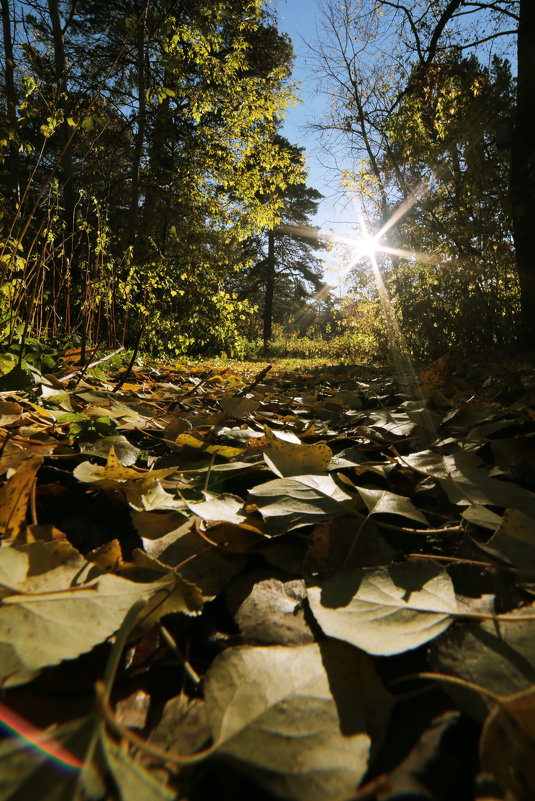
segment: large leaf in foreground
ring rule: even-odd
[[[108,767],[112,774],[118,789],[122,801],[172,801],[177,798],[176,793],[160,782],[157,777],[152,775],[143,768],[141,764],[112,741],[105,731],[101,731],[101,744]]]
[[[290,648],[281,646],[267,647],[240,646],[228,649],[217,658],[207,673],[205,685],[206,711],[219,754],[237,760],[239,766],[263,786],[284,797],[301,801],[327,801],[346,798],[354,791],[367,769],[371,744],[371,734],[380,737],[389,715],[390,697],[381,685],[367,656],[352,649],[340,649],[339,644],[331,642],[321,647],[315,644]],[[330,674],[331,664],[337,675]]]
[[[74,798],[80,771],[95,724],[92,715],[82,719],[51,727],[44,732],[36,730],[24,720],[21,721],[26,732],[38,741],[42,736],[42,744],[46,750],[29,746],[28,741],[22,738],[12,737],[4,740],[0,745],[0,801],[29,801],[34,798],[43,801],[70,801]]]
[[[43,589],[39,584],[38,577],[31,575],[14,588],[4,588],[0,608],[0,683],[6,686],[23,683],[31,678],[41,668],[80,655],[111,636],[120,626],[127,612],[138,599],[146,598],[150,603],[149,610],[161,599],[161,608],[165,609],[164,600],[171,599],[176,607],[181,578],[170,573],[155,581],[139,583],[113,575],[102,575],[84,584],[65,587],[65,580],[70,568],[59,564],[58,569],[43,573]],[[26,560],[31,569],[33,549],[42,553],[43,545],[37,543],[24,552],[17,552],[19,561]],[[1,566],[5,560],[8,567],[13,563],[12,548],[0,549],[0,576],[4,571]],[[183,610],[188,609],[191,586],[185,585]],[[49,579],[56,576],[56,585]]]
[[[492,537],[485,543],[475,542],[479,547],[487,553],[504,561],[527,573],[535,574],[535,518],[529,517],[519,510],[515,509],[507,509],[504,514],[503,519],[499,527]]]
[[[506,798],[516,801],[532,801],[535,795],[535,691],[533,688],[502,698],[489,715],[483,728],[480,744],[480,754],[483,770],[495,776],[501,786],[506,792]]]
[[[448,628],[458,611],[452,583],[447,573],[433,564],[416,562],[369,570],[359,568],[337,574],[307,588],[309,603],[316,620],[327,635],[346,641],[372,654],[391,655],[415,648],[432,639]]]

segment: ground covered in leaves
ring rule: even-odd
[[[166,365],[148,362],[113,372],[104,363],[90,370],[78,368],[73,354],[50,375],[4,362],[0,383],[0,672],[4,737],[0,745],[0,799],[228,800],[243,797],[325,801],[368,799],[503,799],[533,801],[535,790],[535,379],[532,364],[517,362],[454,365],[446,357],[410,375],[372,367],[306,367],[292,372],[269,366]]]

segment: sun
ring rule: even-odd
[[[366,258],[371,259],[375,257],[378,250],[379,250],[378,237],[363,232],[363,235],[359,239],[355,241],[355,245],[359,259],[362,258]]]

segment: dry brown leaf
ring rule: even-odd
[[[37,473],[43,461],[42,457],[33,457],[24,462],[0,489],[0,536],[14,539],[18,536],[25,521],[28,502],[33,489]]]
[[[451,377],[450,365],[451,357],[449,352],[424,368],[420,369],[420,377],[426,390],[431,391],[447,385]]]

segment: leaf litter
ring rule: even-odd
[[[8,734],[0,746],[0,794],[2,799],[213,799],[249,795],[305,801],[478,798],[531,801],[535,794],[533,766],[535,674],[535,376],[528,364],[457,364],[448,355],[421,369],[419,387],[384,368],[300,365],[294,370],[255,365],[137,363],[128,375],[61,368],[47,377],[15,367],[0,379],[0,679],[4,693],[0,713]]]

